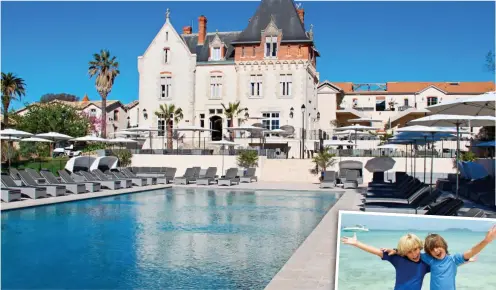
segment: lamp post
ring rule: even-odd
[[[305,122],[304,123],[305,115],[305,111],[306,109],[304,103],[301,107],[302,117],[302,132],[301,153],[300,158],[303,159],[304,157],[304,151],[305,133],[305,128],[304,130]]]

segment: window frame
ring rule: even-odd
[[[161,76],[160,79],[160,84],[159,89],[160,87],[159,99],[161,100],[165,100],[172,99],[172,76],[168,75],[169,76]]]
[[[251,74],[250,77],[249,87],[249,91],[248,94],[250,98],[263,98],[263,74]]]
[[[427,106],[431,106],[435,105],[439,103],[439,98],[436,96],[428,96],[427,98],[426,96]],[[435,100],[435,103],[432,103],[432,100]]]
[[[222,99],[223,93],[223,76],[218,74],[211,74],[209,80],[210,78],[210,88],[209,99],[218,100],[218,99]]]
[[[293,74],[291,73],[281,73],[279,77],[279,97],[282,98],[292,98],[293,90]]]
[[[276,111],[266,111],[261,113],[263,118],[262,123],[263,127],[267,129],[267,130],[271,130],[280,129],[281,123],[281,113]]]

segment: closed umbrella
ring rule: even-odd
[[[226,140],[220,140],[218,141],[213,141],[209,143],[209,144],[217,146],[221,146],[221,148],[224,146],[240,146],[237,143]],[[224,175],[224,151],[222,154],[222,175]]]
[[[396,162],[393,158],[389,157],[376,157],[372,159],[371,159],[366,163],[365,168],[366,169],[370,172],[384,172],[389,170],[393,168]]]

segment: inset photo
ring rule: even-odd
[[[496,219],[435,216],[424,216],[401,214],[371,213],[340,211],[339,217],[335,285],[335,290],[365,289],[369,290],[400,289],[416,290],[421,289],[444,290],[467,289],[496,289]]]

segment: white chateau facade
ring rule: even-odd
[[[164,24],[142,56],[138,56],[139,84],[139,125],[162,128],[164,122],[154,114],[161,104],[172,104],[183,109],[184,119],[178,124],[173,124],[180,127],[193,125],[219,130],[226,137],[225,127],[234,126],[228,123],[221,104],[240,102],[241,107],[248,109],[233,124],[237,127],[240,121],[246,124],[261,123],[268,129],[274,130],[286,125],[301,129],[303,121],[307,124],[314,124],[317,116],[317,86],[319,82],[319,75],[316,68],[316,58],[320,55],[314,46],[312,31],[306,31],[304,27],[304,10],[296,8],[292,0],[275,1],[271,0],[262,0],[260,6],[243,31],[215,32],[207,31],[207,18],[201,15],[198,20],[198,32],[193,34],[191,26],[184,27],[181,33],[175,29],[167,12]],[[212,133],[212,139],[217,140],[221,138],[220,134]],[[302,104],[307,108],[302,115]],[[299,129],[295,129],[295,134],[299,134]]]

